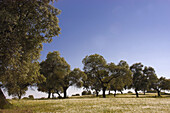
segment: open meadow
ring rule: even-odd
[[[135,98],[135,95],[131,94],[132,95],[128,94],[129,95],[117,95],[117,97],[113,97],[113,95],[109,96],[106,96],[109,98],[103,98],[97,97],[99,98],[89,96],[81,97],[73,97],[66,99],[60,99],[40,100],[9,100],[13,105],[14,106],[10,109],[0,110],[0,112],[9,113],[22,113],[29,112],[27,113],[38,112],[57,112],[76,113],[101,113],[99,112],[106,113],[113,113],[117,112],[124,113],[129,113],[133,112],[138,113],[170,113],[170,99],[168,95],[164,95],[160,98],[151,97],[151,95],[149,94],[145,95],[147,96],[140,95],[140,98]]]
[[[170,113],[170,51],[170,26],[170,0],[0,0],[0,113]]]

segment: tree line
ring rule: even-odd
[[[53,51],[55,52],[49,52],[45,60],[40,63],[39,64],[39,69],[40,77],[36,81],[38,81],[33,84],[38,87],[38,91],[48,93],[48,98],[54,97],[54,94],[57,94],[59,98],[67,98],[67,89],[71,86],[73,86],[79,88],[83,87],[83,88],[87,90],[94,90],[97,97],[100,91],[102,91],[103,98],[106,98],[106,91],[115,91],[114,97],[115,95],[116,97],[116,91],[120,91],[121,93],[124,89],[128,89],[132,88],[135,90],[136,96],[137,97],[139,97],[138,92],[141,89],[144,93],[148,90],[153,90],[157,91],[159,97],[160,95],[161,97],[161,90],[169,90],[170,88],[170,79],[165,79],[167,78],[163,77],[158,78],[153,67],[151,67],[143,66],[142,63],[136,63],[131,66],[129,66],[127,62],[123,60],[122,60],[116,65],[115,63],[111,62],[112,63],[107,63],[103,56],[99,55],[100,54],[95,54],[87,56],[82,60],[82,62],[84,66],[82,72],[79,68],[75,68],[71,71],[70,66],[63,57],[61,57],[59,52],[57,51]],[[16,79],[15,81],[15,85],[12,86],[8,83],[6,87],[8,88],[8,94],[13,96],[17,96],[20,99],[25,94],[28,89],[29,83],[31,83],[27,80],[20,79]],[[63,92],[64,96],[62,97],[61,95]],[[37,79],[37,78],[32,78],[29,79]]]
[[[110,90],[108,91],[114,90],[116,95],[116,91],[118,91],[122,92],[122,90],[127,89],[134,88],[136,95],[136,97],[140,97],[138,95],[138,91],[141,90],[145,93],[148,90],[153,90],[157,91],[159,97],[160,95],[161,90],[169,90],[170,88],[170,79],[165,79],[167,78],[163,77],[158,78],[155,72],[154,68],[150,67],[144,66],[140,63],[136,63],[131,66],[129,66],[127,62],[122,60],[117,64],[117,65],[111,62],[112,63],[107,63],[103,56],[99,55],[100,54],[95,54],[88,56],[85,57],[82,62],[84,66],[83,71],[82,71],[78,68],[76,68],[71,71],[70,69],[70,65],[65,61],[63,57],[60,57],[60,55],[58,51],[51,52],[49,52],[49,53],[46,60],[41,62],[40,65],[40,73],[44,75],[46,80],[45,82],[38,84],[38,90],[44,92],[48,93],[48,97],[49,99],[51,94],[57,93],[59,97],[61,97],[61,93],[64,93],[64,98],[68,97],[66,93],[69,86],[83,87],[88,90],[94,90],[96,94],[97,97],[100,91],[104,92],[103,93],[102,95],[104,99],[107,95],[105,94],[106,90]]]

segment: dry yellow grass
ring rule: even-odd
[[[80,98],[78,99],[70,99],[50,100],[19,100],[21,101],[15,100],[10,100],[10,101],[14,106],[13,108],[4,110],[0,110],[2,112],[17,113],[30,112],[45,112],[43,113],[50,112],[54,112],[61,113],[59,112],[70,113],[113,113],[117,112],[124,113],[132,113],[130,112],[137,113],[170,113],[170,98],[104,98],[106,99],[100,98]]]

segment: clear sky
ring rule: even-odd
[[[63,11],[59,17],[61,30],[61,36],[53,38],[53,42],[49,44],[44,44],[42,53],[41,60],[44,60],[49,51],[60,51],[62,58],[63,56],[70,65],[72,69],[76,67],[83,68],[82,59],[87,55],[95,54],[96,53],[101,55],[109,62],[113,62],[117,64],[120,60],[126,60],[130,66],[134,63],[141,62],[145,65],[154,67],[158,76],[164,76],[170,78],[170,17],[170,0],[57,0],[59,1],[53,5]]]
[[[72,69],[77,67],[81,69],[83,68],[82,59],[87,55],[95,54],[96,53],[101,55],[109,62],[113,62],[117,64],[120,60],[125,60],[130,65],[135,63],[140,62],[146,66],[152,66],[156,71],[158,77],[163,76],[170,79],[170,13],[170,0],[57,0],[59,1],[53,5],[63,11],[59,16],[61,31],[60,37],[54,37],[52,42],[44,45],[41,57],[41,60],[45,60],[47,54],[51,51],[60,51],[62,58],[63,56],[70,65]],[[69,92],[75,92],[78,90],[71,88]]]

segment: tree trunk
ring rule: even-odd
[[[18,99],[20,100],[21,99],[21,95],[18,95]]]
[[[139,97],[138,94],[138,92],[136,88],[135,90],[137,99]]]
[[[122,90],[121,92],[120,90],[121,94],[123,94]]]
[[[99,92],[96,90],[95,89],[96,93],[96,97],[98,97]]]
[[[108,95],[112,94],[111,93],[111,91],[109,87],[109,91]]]
[[[145,94],[145,88],[143,92],[144,92],[144,96]]]
[[[114,96],[115,98],[116,96],[116,90],[113,91],[115,91]]]
[[[49,90],[48,93],[48,98],[52,97],[51,96],[51,90]]]
[[[20,101],[21,97],[21,89],[18,94],[18,98]]]
[[[162,96],[161,95],[160,91],[161,90],[157,89],[158,97]]]
[[[59,92],[57,91],[56,93],[58,94],[58,98],[61,98],[61,96]]]
[[[63,87],[64,93],[64,98],[67,98],[67,91],[68,87]]]
[[[6,100],[6,98],[3,93],[0,87],[0,109],[3,109],[8,108],[12,105]]]
[[[52,98],[55,98],[54,93],[52,93]]]
[[[106,96],[105,92],[107,88],[108,87],[103,87],[103,98],[106,98]]]

